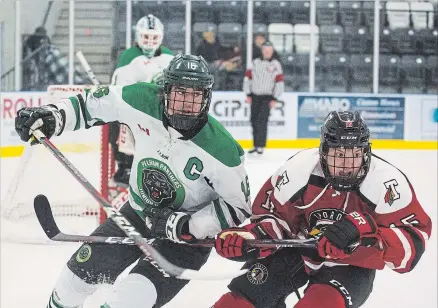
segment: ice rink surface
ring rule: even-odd
[[[406,150],[402,151],[376,150],[375,153],[399,168],[408,176],[416,191],[418,199],[433,220],[433,232],[425,253],[414,271],[401,275],[386,269],[377,273],[372,294],[363,307],[369,308],[382,307],[410,308],[415,307],[427,308],[437,307],[437,240],[436,231],[438,198],[437,197],[437,163],[438,159],[436,151],[422,151]],[[1,280],[0,308],[29,307],[45,307],[59,273],[65,263],[79,245],[73,244],[20,244],[1,241]],[[195,307],[204,308],[210,307],[227,289],[227,281],[203,282],[191,281],[165,308]],[[297,150],[269,150],[261,157],[247,157],[246,164],[249,175],[252,194],[253,198],[262,184],[283,162]],[[202,271],[211,272],[238,269],[242,264],[222,259],[213,252]],[[18,164],[18,158],[1,159],[1,187],[2,199],[5,194],[9,180]],[[99,308],[107,288],[103,288],[87,300],[85,308]],[[82,162],[87,161],[91,169],[95,167],[92,159],[87,159],[86,154],[75,154]],[[293,295],[287,299],[288,307],[292,307],[297,298]],[[61,180],[54,180],[61,190],[66,189]],[[2,232],[10,231],[8,226],[2,225]],[[44,181],[44,175],[40,175],[37,181]]]

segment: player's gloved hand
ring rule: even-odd
[[[346,258],[360,245],[368,246],[376,244],[378,227],[372,216],[367,213],[351,212],[340,220],[328,226],[319,234],[318,249],[318,254],[324,258],[339,259]]]
[[[275,251],[275,248],[262,248],[249,246],[247,242],[248,239],[272,239],[273,237],[265,230],[261,224],[253,223],[245,226],[227,229],[221,231],[216,237],[215,247],[218,254],[223,257],[235,261],[244,261],[253,260],[266,257]]]
[[[160,238],[167,238],[175,242],[188,242],[194,239],[194,236],[189,233],[189,225],[190,215],[186,213],[173,211],[172,209],[166,208],[162,208],[146,220],[147,226],[150,230],[153,237]]]
[[[23,108],[17,111],[17,115],[15,119],[15,130],[23,141],[27,142],[31,137],[34,131],[38,129],[49,138],[55,135],[60,135],[63,131],[65,120],[65,114],[62,110],[61,112],[53,105],[46,105],[48,106],[37,107]]]

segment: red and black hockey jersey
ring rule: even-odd
[[[319,154],[318,149],[310,149],[299,152],[291,158],[268,179],[254,200],[252,220],[260,223],[273,234],[280,238],[285,238],[301,234],[305,230],[309,231],[324,224],[329,224],[339,220],[346,214],[354,211],[371,213],[379,227],[379,243],[373,247],[367,247],[359,246],[349,258],[340,260],[325,259],[318,257],[303,256],[306,268],[309,273],[316,271],[323,266],[340,266],[346,264],[375,269],[383,269],[385,265],[400,273],[408,272],[413,269],[421,257],[431,233],[431,219],[424,211],[418,201],[413,188],[406,176],[394,166],[377,156],[372,156],[369,172],[357,191],[341,192],[334,190],[324,177],[319,161]]]

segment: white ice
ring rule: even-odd
[[[416,268],[412,272],[400,275],[388,269],[378,272],[374,285],[374,289],[369,299],[363,307],[369,308],[382,307],[391,307],[406,308],[419,307],[423,308],[437,307],[437,236],[436,232],[437,214],[437,163],[438,159],[436,151],[376,151],[375,153],[401,169],[409,178],[413,184],[419,200],[432,219],[434,226],[431,239],[422,258]],[[54,284],[62,267],[78,246],[74,244],[59,244],[39,245],[11,243],[2,241],[1,246],[1,280],[0,285],[1,297],[0,308],[27,307],[45,307]],[[228,281],[202,282],[192,280],[165,308],[196,307],[205,308],[209,307],[225,292]],[[289,157],[293,154],[296,150],[269,150],[261,158],[248,158],[246,162],[250,180],[253,197],[267,177]],[[239,268],[241,264],[225,260],[213,253],[202,270],[212,272]],[[1,191],[3,196],[7,187],[7,181],[11,177],[16,159],[1,159],[2,173]],[[98,308],[107,289],[103,288],[87,300],[85,308]],[[294,294],[287,299],[288,307],[292,307],[296,300]]]

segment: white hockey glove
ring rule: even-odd
[[[62,110],[61,112],[53,105],[47,105],[47,106],[23,108],[17,111],[17,115],[15,119],[15,130],[23,141],[27,142],[30,138],[35,130],[39,129],[49,138],[55,135],[60,135],[64,128],[65,118],[65,114]]]
[[[172,210],[168,208],[163,208],[156,213],[152,216],[146,218],[146,223],[151,232],[151,235],[156,238],[167,238],[175,242],[188,242],[194,238],[189,232],[189,225],[190,215],[183,212],[177,212]]]

